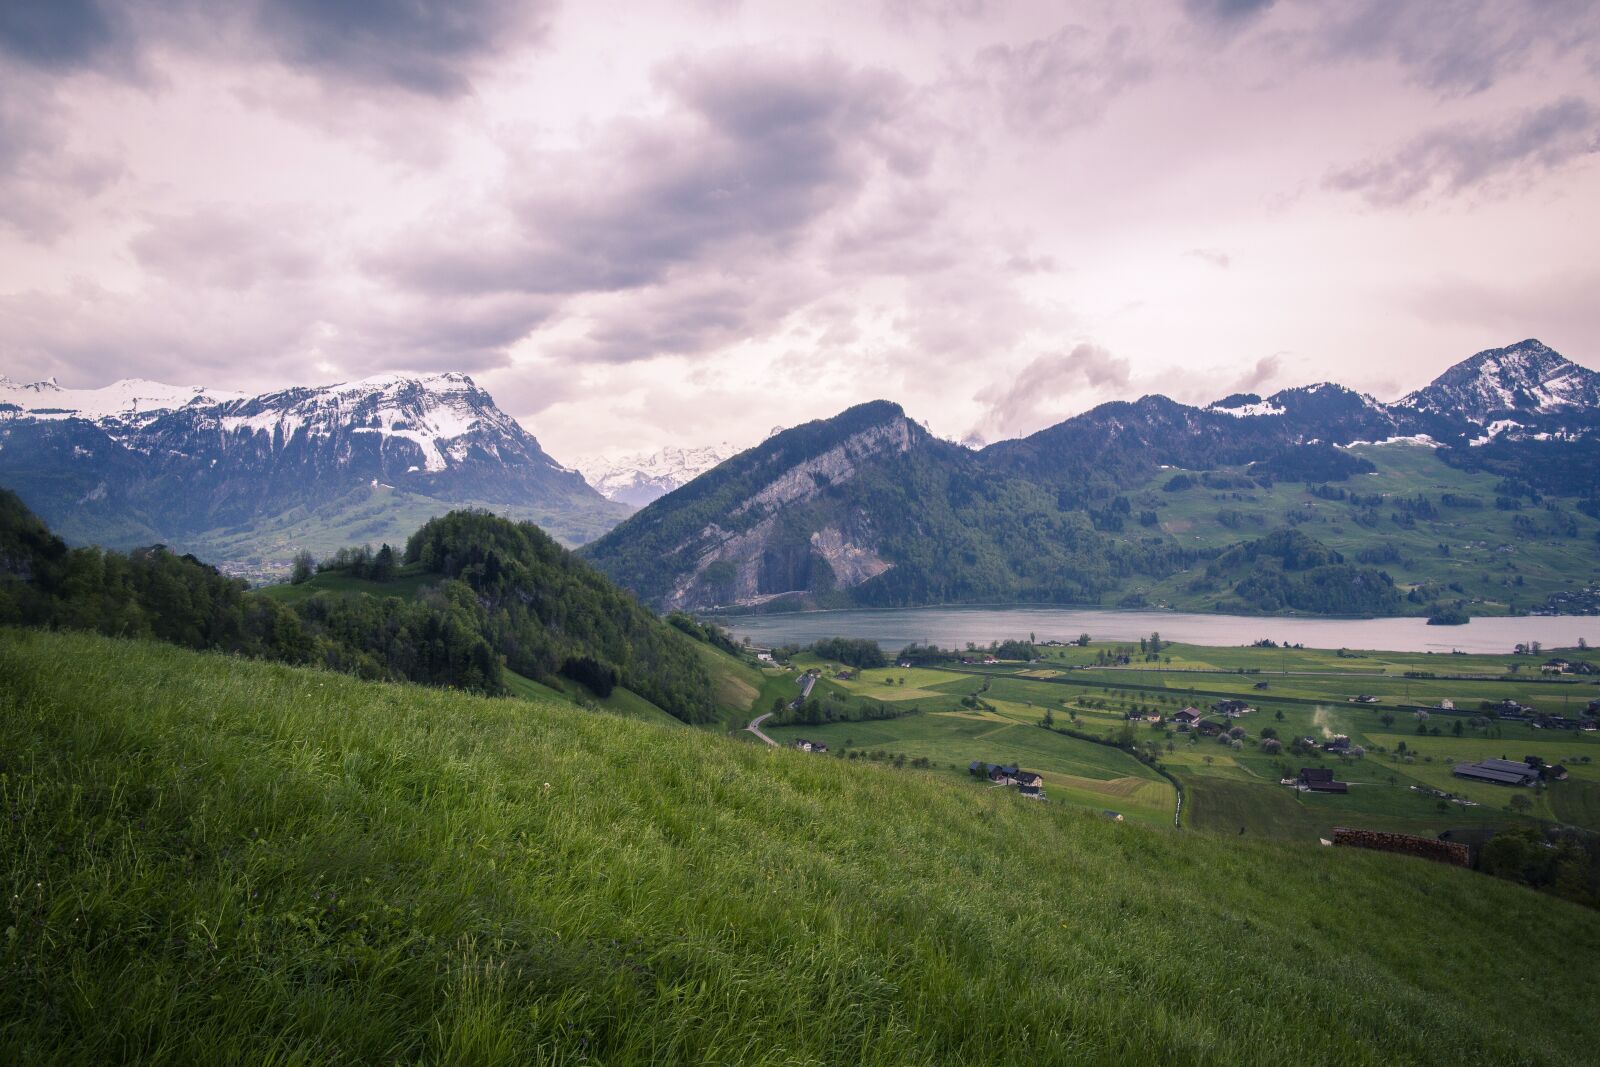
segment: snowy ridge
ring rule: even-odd
[[[0,374],[0,404],[14,405],[22,416],[50,420],[79,418],[98,423],[107,420],[126,422],[147,421],[158,414],[192,405],[208,406],[242,398],[240,394],[195,387],[174,386],[142,379],[124,379],[98,389],[65,389],[53,378],[40,382],[21,385]]]
[[[1546,414],[1564,409],[1600,407],[1600,374],[1575,364],[1534,338],[1503,348],[1482,351],[1447,370],[1426,387],[1401,399],[1395,406],[1431,413],[1463,416],[1483,424],[1504,423],[1502,430],[1516,425],[1514,421],[1493,418],[1514,412]]]
[[[578,464],[578,470],[593,488],[609,499],[640,506],[668,493],[737,454],[742,450],[725,441],[714,445],[687,448],[667,447],[652,453],[639,453],[611,458],[603,456],[592,457]]]

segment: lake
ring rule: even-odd
[[[1079,609],[932,607],[883,610],[839,610],[753,616],[727,616],[713,619],[736,635],[759,645],[807,644],[829,636],[869,638],[891,652],[913,642],[953,647],[1036,635],[1037,640],[1070,640],[1087,631],[1094,641],[1133,640],[1157,630],[1165,640],[1211,646],[1243,646],[1264,638],[1310,647],[1425,652],[1505,653],[1518,643],[1540,642],[1546,649],[1575,646],[1581,636],[1592,645],[1600,644],[1600,616],[1482,617],[1462,626],[1429,626],[1423,618],[1344,619],[1263,617],[1171,612]]]

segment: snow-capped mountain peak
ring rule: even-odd
[[[741,449],[727,442],[712,445],[686,448],[668,446],[652,453],[639,453],[615,457],[597,456],[580,463],[578,469],[593,488],[609,499],[641,507],[668,493],[737,454]]]
[[[1575,364],[1538,340],[1529,339],[1507,347],[1482,351],[1451,367],[1426,387],[1399,400],[1397,405],[1425,412],[1464,416],[1485,425],[1496,416],[1516,412],[1545,414],[1559,409],[1600,405],[1600,374]]]

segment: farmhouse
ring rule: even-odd
[[[1548,673],[1569,673],[1572,669],[1572,663],[1562,658],[1552,658],[1541,665],[1541,670]]]
[[[1173,721],[1182,726],[1191,726],[1200,721],[1202,716],[1200,712],[1195,708],[1191,706],[1187,706],[1173,715]]]
[[[1213,704],[1213,710],[1230,718],[1236,718],[1253,712],[1254,710],[1244,701],[1236,699],[1226,699]]]
[[[812,741],[798,737],[793,744],[795,748],[801,751],[815,753],[826,753],[828,750],[826,743],[819,741]]]
[[[1338,754],[1346,754],[1350,751],[1351,744],[1349,736],[1340,734],[1342,735],[1336,735],[1322,746],[1326,752]]]
[[[1327,769],[1302,767],[1297,780],[1297,788],[1302,791],[1333,793],[1348,793],[1348,783],[1334,780],[1334,771]]]
[[[1014,776],[1018,785],[1027,787],[1038,788],[1042,787],[1043,783],[1042,776],[1036,773],[1023,770],[1018,770]]]
[[[1220,724],[1207,720],[1202,720],[1197,723],[1195,728],[1202,736],[1213,737],[1220,735],[1223,731],[1224,727]]]
[[[1547,779],[1555,781],[1564,781],[1568,779],[1569,773],[1563,765],[1558,764],[1547,767],[1545,773]]]
[[[1532,784],[1539,776],[1538,769],[1525,763],[1491,758],[1472,764],[1463,763],[1455,765],[1453,772],[1456,776],[1471,780],[1502,785],[1523,786]]]
[[[1034,799],[1043,800],[1044,796],[1042,786],[1034,785],[1019,784],[1018,791],[1021,795]]]
[[[1367,694],[1361,694],[1352,698],[1352,702],[1364,704],[1375,704],[1379,702],[1378,696]]]

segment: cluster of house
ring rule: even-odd
[[[1584,730],[1592,733],[1600,728],[1600,701],[1592,701],[1585,710],[1583,719],[1574,719],[1561,714],[1541,713],[1534,708],[1508,698],[1495,705],[1495,713],[1500,721],[1525,722],[1532,728],[1541,729]]]
[[[984,777],[994,785],[1005,786],[1015,785],[1021,795],[1038,799],[1044,799],[1043,778],[1036,773],[1020,769],[1015,765],[996,765],[973,759],[969,765],[969,773],[976,777]]]
[[[1526,756],[1522,762],[1496,758],[1485,759],[1473,764],[1463,763],[1455,765],[1453,773],[1458,777],[1470,780],[1495,784],[1517,786],[1529,786],[1542,779],[1556,781],[1566,780],[1569,774],[1563,765],[1546,765],[1540,756]]]
[[[1591,664],[1585,661],[1580,661],[1576,663],[1558,657],[1548,660],[1540,666],[1541,673],[1564,674],[1570,673],[1587,674],[1595,673],[1596,668]]]
[[[802,738],[797,738],[793,743],[793,747],[801,751],[815,753],[824,754],[828,751],[828,747],[825,742],[817,741],[812,741]]]
[[[1171,717],[1179,733],[1192,730],[1206,737],[1216,737],[1229,728],[1225,722],[1217,722],[1206,718],[1203,712],[1192,706],[1186,706]],[[1256,711],[1247,702],[1235,699],[1224,699],[1212,704],[1212,712],[1224,719],[1237,719]],[[1150,721],[1161,722],[1160,715],[1146,715],[1142,716]],[[1129,718],[1140,717],[1136,713]]]

